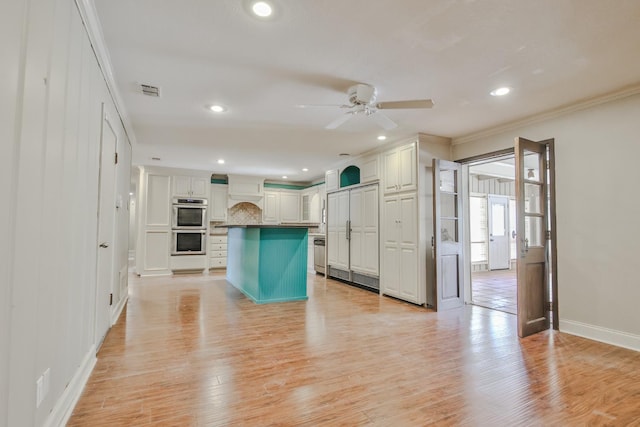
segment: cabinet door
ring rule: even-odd
[[[179,196],[190,197],[191,185],[191,178],[187,176],[173,176],[172,179],[173,184],[172,187],[172,192],[173,196]]]
[[[191,177],[191,197],[207,198],[209,197],[208,192],[210,185],[210,179],[198,177]]]
[[[266,223],[275,223],[279,222],[279,192],[264,191],[264,200],[263,221]]]
[[[215,184],[211,184],[211,193],[209,206],[210,214],[210,221],[226,221],[227,217],[227,185]]]
[[[347,230],[347,222],[349,218],[349,191],[329,194],[328,199],[328,231],[327,235],[328,263],[333,267],[345,270],[349,270],[349,244]]]
[[[398,173],[398,151],[394,149],[387,152],[383,153],[383,188],[385,193],[395,192],[399,190]]]
[[[376,156],[368,159],[362,162],[361,169],[361,183],[365,183],[371,181],[379,179],[379,158],[376,154]]]
[[[300,194],[296,193],[280,192],[280,222],[300,222],[300,213],[301,209],[300,204]]]
[[[412,143],[406,146],[400,147],[398,150],[398,187],[400,191],[416,190],[417,186],[417,175],[416,171],[417,167],[416,149],[416,145]]]
[[[325,181],[326,191],[330,191],[337,190],[339,187],[339,175],[338,170],[330,170],[326,172],[325,177]]]
[[[351,242],[351,269],[357,272],[372,275],[378,275],[379,271],[379,263],[378,250],[379,246],[378,199],[378,185],[360,188],[351,191],[350,200]]]

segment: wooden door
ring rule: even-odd
[[[97,281],[96,286],[96,322],[95,327],[96,349],[100,346],[111,325],[110,313],[111,298],[114,288],[115,275],[114,270],[114,246],[116,206],[115,188],[116,176],[116,169],[115,158],[117,147],[117,136],[106,114],[103,118],[101,141],[101,152],[99,178],[98,237]]]
[[[507,196],[488,195],[488,212],[489,254],[488,258],[489,264],[489,270],[509,269],[510,265],[510,247],[509,224],[509,201]]]
[[[516,194],[517,250],[518,254],[517,265],[518,286],[517,293],[518,336],[525,337],[550,328],[550,306],[548,248],[548,212],[549,208],[547,162],[547,141],[539,142],[530,141],[523,138],[517,138],[515,147],[516,175]]]
[[[462,221],[461,174],[462,166],[459,164],[434,158],[433,163],[434,226],[435,259],[436,281],[436,310],[443,310],[460,307],[464,304],[463,268],[464,264],[463,254]]]

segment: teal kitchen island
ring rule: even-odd
[[[258,225],[227,225],[228,229],[227,250],[227,280],[257,304],[301,300],[307,300],[307,278],[308,226]]]

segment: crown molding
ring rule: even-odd
[[[136,145],[136,140],[129,114],[126,109],[115,81],[109,53],[104,40],[102,29],[95,7],[94,0],[75,0],[75,2],[87,33],[93,50],[110,94],[131,145]]]
[[[452,143],[453,146],[468,143],[476,140],[495,135],[556,118],[571,113],[583,110],[635,95],[640,94],[640,84],[635,84],[610,93],[592,98],[568,105],[504,124],[489,128],[457,138],[453,138]]]

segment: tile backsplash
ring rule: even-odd
[[[249,224],[262,224],[262,210],[254,204],[246,202],[242,202],[234,206],[228,210],[227,221],[230,224],[240,224],[244,225]]]

